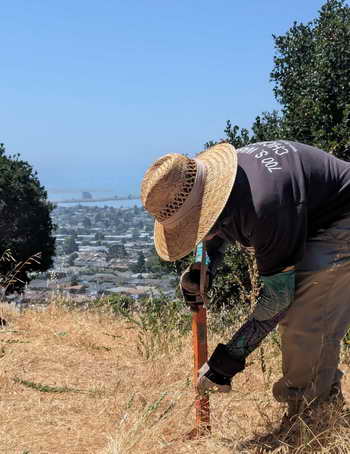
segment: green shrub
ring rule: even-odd
[[[224,260],[220,267],[218,268],[210,294],[211,304],[212,311],[221,311],[222,307],[226,309],[235,307],[238,305],[243,305],[243,308],[249,307],[255,303],[260,292],[261,285],[254,254],[253,252],[236,244],[229,247],[225,254]]]
[[[191,329],[191,314],[182,301],[177,299],[173,300],[163,296],[156,298],[152,297],[139,300],[137,302],[126,299],[127,297],[120,296],[118,297],[113,297],[112,308],[113,312],[117,315],[124,318],[128,323],[130,328],[138,329],[138,336],[137,349],[140,355],[148,359],[155,357],[158,353],[168,353],[174,349],[181,349],[181,337]]]

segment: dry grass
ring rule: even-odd
[[[268,445],[270,441],[259,438],[259,434],[271,432],[280,419],[283,411],[271,398],[271,386],[278,374],[279,360],[278,348],[273,342],[267,343],[263,357],[259,351],[252,356],[249,367],[234,380],[234,391],[230,396],[211,396],[212,422],[212,435],[197,441],[187,441],[182,438],[194,425],[194,395],[192,385],[192,357],[190,336],[175,337],[171,354],[159,353],[147,360],[137,350],[138,334],[135,329],[128,329],[126,323],[103,313],[69,311],[53,306],[43,312],[28,311],[23,314],[3,313],[9,322],[7,327],[0,329],[0,452],[8,454],[64,454],[193,453],[260,453],[264,443]],[[290,437],[275,447],[274,452],[305,452],[343,453],[350,452],[350,438],[345,419],[336,411],[331,415],[319,417],[318,427],[310,427],[305,423],[299,422],[298,436]],[[211,350],[219,339],[211,335]],[[245,442],[250,439],[255,440],[255,446]]]

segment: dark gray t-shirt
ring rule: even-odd
[[[218,221],[220,233],[218,238],[208,242],[208,253],[219,247],[222,240],[232,242],[237,241],[245,246],[253,246],[255,250],[259,270],[262,275],[271,275],[279,272],[287,266],[294,265],[302,258],[306,240],[320,229],[327,227],[350,211],[350,163],[340,160],[321,150],[307,145],[288,141],[272,141],[252,144],[238,150],[238,168],[236,180],[230,197]]]

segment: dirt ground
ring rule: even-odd
[[[146,345],[150,340],[135,329],[130,329],[125,322],[103,313],[69,311],[53,306],[43,312],[29,311],[19,314],[2,310],[2,314],[8,321],[7,326],[0,329],[0,454],[105,454],[148,453],[207,453],[264,452],[244,444],[244,440],[257,440],[261,433],[272,431],[282,417],[283,410],[271,397],[271,387],[279,372],[280,360],[277,346],[267,343],[265,349],[254,353],[245,372],[238,375],[233,384],[233,392],[227,396],[211,396],[212,435],[198,441],[187,441],[182,438],[194,425],[194,396],[192,384],[192,355],[190,335],[175,339],[166,349],[164,345],[152,346],[152,355]],[[333,427],[324,440],[305,430],[303,443],[294,448],[283,442],[275,452],[345,452],[350,444],[348,430],[343,424],[341,429]],[[220,339],[210,337],[210,351]],[[349,383],[345,378],[345,394],[349,395]],[[334,451],[336,445],[342,450]]]

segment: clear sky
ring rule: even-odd
[[[119,195],[138,191],[144,171],[158,157],[169,152],[196,154],[207,140],[222,138],[226,119],[249,129],[257,114],[277,108],[269,79],[274,53],[272,34],[284,34],[294,21],[306,22],[314,18],[324,1],[320,0],[113,0],[10,0],[2,0],[0,34],[0,142],[4,142],[9,153],[19,153],[38,170],[40,180],[49,190],[88,189],[112,190]]]

